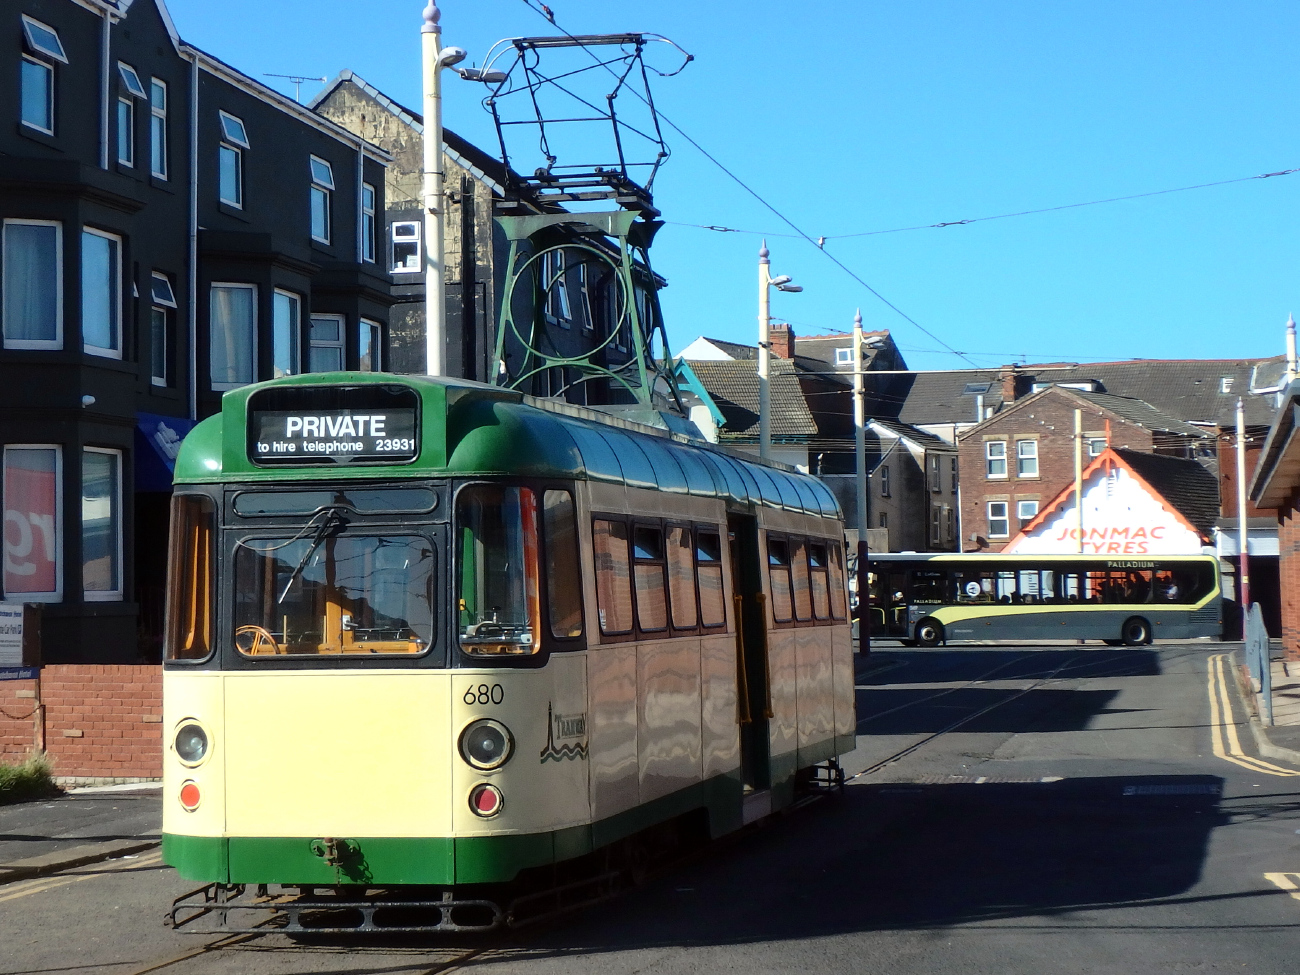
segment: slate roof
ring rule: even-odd
[[[1164,432],[1196,437],[1205,437],[1208,431],[1203,427],[1198,427],[1164,413],[1145,401],[1132,397],[1090,392],[1066,388],[1064,392],[1112,412],[1127,420],[1154,432]]]
[[[1101,392],[1142,400],[1169,416],[1189,422],[1227,424],[1233,421],[1237,397],[1244,397],[1248,424],[1265,426],[1272,421],[1276,400],[1270,395],[1251,395],[1252,390],[1277,389],[1286,364],[1282,356],[1261,359],[1153,360],[1081,364],[1065,363],[1026,365],[1017,370],[1020,399],[1037,383],[1059,383],[1098,382]],[[898,419],[911,424],[974,423],[976,396],[962,392],[969,383],[991,383],[990,389],[984,395],[984,406],[1000,410],[1003,405],[1000,368],[917,373],[899,378],[894,399]],[[1222,392],[1223,379],[1230,380],[1228,392]]]
[[[932,434],[913,426],[896,421],[874,418],[869,421],[871,425],[879,427],[900,438],[906,438],[926,449],[939,449],[951,452],[956,450],[954,445]]]
[[[1116,455],[1184,516],[1204,536],[1210,536],[1220,512],[1219,486],[1217,477],[1196,461],[1162,455],[1119,449],[1113,449]]]
[[[758,381],[753,360],[711,361],[698,360],[690,362],[691,368],[727,420],[720,434],[723,439],[757,440],[759,432],[758,401]],[[772,357],[770,361],[769,386],[771,410],[771,433],[774,440],[796,441],[816,436],[817,428],[800,386],[794,364],[789,360]]]

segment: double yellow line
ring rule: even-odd
[[[1248,755],[1242,749],[1232,711],[1226,669],[1229,654],[1219,654],[1208,658],[1208,689],[1213,753],[1218,757],[1252,771],[1269,775],[1291,777],[1300,776],[1300,771],[1287,769]]]

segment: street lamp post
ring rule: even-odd
[[[855,315],[853,333],[854,378],[855,470],[857,541],[856,579],[859,652],[865,654],[870,653],[869,576],[866,568],[869,558],[867,536],[869,524],[869,500],[865,442],[865,385],[863,371],[864,344],[860,308]]]
[[[770,407],[770,288],[775,287],[780,291],[795,293],[803,291],[801,286],[792,284],[790,276],[784,275],[773,278],[770,274],[769,252],[764,239],[759,254],[759,312],[758,317],[759,331],[757,372],[759,388],[759,446],[761,459],[770,459],[771,451]]]

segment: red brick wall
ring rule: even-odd
[[[998,552],[1017,534],[1016,505],[1017,500],[1037,500],[1040,512],[1074,481],[1074,409],[1082,407],[1084,436],[1104,436],[1107,419],[1110,423],[1110,446],[1144,452],[1155,452],[1152,433],[1096,406],[1086,405],[1059,389],[1049,389],[1031,399],[1027,399],[970,430],[959,442],[959,466],[962,488],[962,551],[976,550],[972,535],[987,538],[987,501],[1008,501],[1011,520],[1009,537],[989,540],[985,551]],[[1007,479],[989,480],[986,475],[984,445],[989,438],[1007,441]],[[1038,478],[1017,477],[1016,439],[1038,439]],[[1083,462],[1085,469],[1091,460],[1085,448]]]
[[[1292,494],[1289,503],[1278,510],[1279,526],[1279,560],[1282,634],[1283,649],[1288,660],[1300,660],[1300,491]]]
[[[161,777],[162,745],[162,673],[158,665],[50,665],[42,669],[38,692],[45,708],[44,727],[46,751],[53,763],[55,776],[61,780],[114,779],[151,779]],[[36,681],[1,681],[0,686],[0,760],[12,762],[25,758],[36,747]]]
[[[1232,519],[1235,526],[1237,515],[1237,480],[1235,430],[1224,430],[1218,439],[1217,448],[1220,478],[1221,516]],[[1245,457],[1246,481],[1248,486],[1252,479],[1262,446],[1263,436],[1251,436],[1248,430]],[[1272,517],[1276,512],[1272,509],[1259,509],[1248,497],[1246,505],[1247,520],[1254,517]]]

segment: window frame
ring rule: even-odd
[[[1005,439],[984,440],[985,470],[985,476],[987,480],[1009,480],[1009,468],[1007,447],[1009,442]],[[1001,473],[995,473],[994,467],[997,462],[1001,464]],[[994,454],[993,450],[994,446],[1000,448],[1000,454]]]
[[[83,248],[80,262],[82,290],[81,317],[82,331],[82,349],[85,354],[119,360],[124,359],[123,310],[124,299],[123,276],[123,238],[119,235],[83,224],[82,231]],[[86,235],[98,237],[109,241],[116,245],[113,250],[114,264],[110,271],[111,280],[115,285],[115,300],[109,303],[113,318],[111,326],[116,347],[91,346],[86,337],[85,331],[86,317],[86,266],[84,240]]]
[[[138,73],[133,66],[118,59],[117,66],[122,85],[132,98],[146,99],[148,95],[144,88]]]
[[[155,270],[151,272],[150,285],[150,348],[151,386],[166,388],[172,385],[172,341],[173,313],[178,307],[170,279],[165,273]],[[162,314],[162,333],[161,376],[158,363],[156,353],[154,313]],[[165,287],[165,293],[160,293],[159,284]]]
[[[601,645],[635,641],[639,639],[636,610],[635,587],[633,575],[632,542],[631,525],[626,514],[616,514],[593,512],[589,519],[592,535],[593,569],[594,573],[598,640]],[[596,525],[601,522],[614,526],[621,526],[625,534],[622,540],[624,547],[625,584],[627,588],[628,624],[626,629],[608,629],[602,613],[607,607],[601,597],[601,579],[600,566],[595,562],[598,531]]]
[[[24,52],[21,57],[19,87],[19,120],[21,125],[49,136],[55,136],[56,108],[55,77],[54,66],[41,58]],[[45,105],[50,127],[45,127],[23,116],[23,64],[29,64],[44,70]]]
[[[5,349],[28,350],[62,350],[64,346],[65,295],[63,221],[19,218],[5,218],[0,223],[0,335]],[[8,228],[12,226],[47,226],[55,228],[55,338],[51,340],[41,339],[12,339],[8,337],[6,315],[7,304],[3,294],[9,275],[5,272],[3,264],[8,253],[8,247],[6,241]]]
[[[311,240],[328,245],[332,240],[332,196],[336,189],[331,162],[313,154],[309,158],[309,171],[311,178],[309,202]],[[318,198],[322,199],[323,235],[317,233],[316,218],[316,202]],[[318,175],[317,164],[324,168],[324,178]]]
[[[309,314],[308,331],[308,341],[307,372],[311,373],[335,371],[343,371],[347,369],[346,352],[346,316],[339,313],[322,313]],[[339,354],[339,370],[317,370],[312,360],[312,354],[315,349],[328,350],[337,349]],[[331,321],[338,325],[338,340],[318,340],[313,337],[314,325],[319,321]]]
[[[542,308],[547,321],[565,329],[571,328],[573,321],[572,303],[569,298],[567,287],[567,277],[568,263],[565,250],[560,246],[543,252],[538,260],[542,291]]]
[[[358,341],[357,346],[358,352],[357,371],[374,372],[384,372],[383,353],[383,326],[380,322],[362,317],[358,322]],[[371,365],[368,370],[363,364],[363,339],[369,335],[369,347],[371,351]]]
[[[696,568],[696,539],[693,525],[686,521],[665,520],[662,527],[662,534],[664,549],[665,575],[667,587],[666,592],[669,625],[673,633],[682,635],[699,633],[701,626],[701,617],[698,588],[698,574]],[[682,531],[687,542],[685,563],[689,573],[689,588],[694,624],[686,626],[678,625],[676,609],[678,602],[674,595],[673,574],[674,563],[671,554],[670,534],[675,531]]]
[[[424,269],[423,224],[419,221],[393,221],[389,226],[389,273],[394,274],[413,274],[422,273]],[[404,227],[410,227],[414,228],[413,236],[401,238],[400,243],[405,244],[414,243],[416,263],[414,267],[396,266],[396,248],[399,243],[397,230]]]
[[[853,349],[850,347],[837,347],[834,351],[834,364],[837,366],[851,366],[853,363]]]
[[[1034,438],[1016,439],[1016,460],[1017,464],[1016,473],[1017,478],[1036,479],[1040,476],[1039,471],[1038,438]],[[1032,461],[1032,472],[1025,470],[1029,466]],[[1032,451],[1026,452],[1026,447],[1032,447]]]
[[[782,532],[765,531],[762,566],[768,605],[767,620],[769,627],[782,629],[796,627],[792,558],[789,538]],[[783,619],[778,617],[773,580],[773,570],[784,571],[788,586],[789,616]],[[785,546],[785,562],[773,562],[772,549],[773,541]]]
[[[260,290],[257,284],[245,282],[212,281],[209,286],[209,309],[207,334],[209,347],[208,364],[208,373],[209,387],[214,391],[225,391],[242,387],[258,381],[259,300]],[[249,364],[250,379],[246,382],[235,382],[215,381],[212,376],[213,318],[212,314],[213,302],[217,289],[231,289],[246,290],[252,292],[250,331],[250,348],[251,360]]]
[[[152,176],[162,180],[169,180],[167,124],[169,96],[168,84],[163,80],[152,76],[149,95],[150,117],[150,167]],[[163,103],[161,107],[155,104],[154,96],[155,90],[161,90]]]
[[[30,450],[48,450],[54,452],[54,517],[53,522],[54,546],[54,590],[46,592],[10,592],[4,585],[4,577],[0,574],[0,584],[6,599],[17,595],[24,602],[60,603],[64,600],[65,582],[65,560],[64,555],[65,537],[63,445],[46,443],[5,443],[0,454],[0,492],[2,492],[8,468],[8,458],[11,451]]]
[[[125,599],[124,526],[123,470],[125,450],[84,445],[82,449],[81,481],[83,498],[81,524],[82,556],[82,601],[87,602],[121,602]],[[84,515],[85,509],[85,455],[92,453],[116,457],[115,474],[116,510],[113,514],[113,521],[116,527],[114,555],[116,563],[117,588],[113,590],[86,590],[85,583],[86,554],[85,549],[86,532]]]
[[[1010,538],[1010,524],[1009,501],[987,501],[986,506],[986,523],[989,539],[1000,538]],[[1004,531],[998,533],[993,530],[995,520],[1006,526]],[[1001,506],[1002,513],[999,517],[993,513],[996,506]]]
[[[361,196],[361,259],[363,263],[375,263],[377,251],[376,240],[377,214],[376,210],[377,202],[377,195],[375,187],[371,184],[363,182]]]
[[[712,631],[729,632],[730,612],[728,596],[730,576],[728,563],[724,554],[725,530],[714,524],[697,524],[692,526],[692,546],[695,577],[697,611],[701,633],[707,634]],[[722,621],[718,623],[709,623],[705,621],[704,608],[705,604],[700,579],[700,566],[710,567],[717,564],[721,589]],[[700,559],[700,535],[712,535],[717,541],[719,555],[717,561]]]
[[[42,54],[66,65],[70,63],[57,30],[38,20],[24,13],[21,17],[24,36],[27,48],[33,53]],[[49,34],[53,37],[57,47],[53,48],[43,45],[32,32],[34,28]]]
[[[272,290],[272,361],[271,366],[272,378],[281,378],[303,374],[302,361],[302,332],[304,299],[302,295],[287,289],[277,287]],[[292,360],[289,371],[281,373],[279,364],[281,323],[279,319],[280,298],[288,299],[294,310],[294,320],[290,323],[286,337],[289,343],[288,351]]]
[[[130,168],[135,168],[135,122],[134,99],[127,96],[119,96],[117,103],[118,110],[116,115],[117,145],[116,161],[118,165]],[[123,109],[126,113],[124,118]]]
[[[535,490],[539,497],[539,534],[542,551],[538,561],[543,577],[539,586],[545,619],[542,629],[546,641],[556,641],[559,645],[556,649],[566,651],[582,649],[587,642],[587,620],[580,551],[582,547],[581,526],[581,513],[572,484],[542,484]],[[573,572],[578,582],[574,590],[578,607],[578,630],[577,634],[563,635],[556,633],[555,608],[555,592],[552,580],[551,563],[551,549],[553,538],[550,522],[547,517],[547,496],[551,494],[562,494],[567,496],[572,518],[574,548],[572,554],[575,560]]]
[[[880,486],[879,497],[884,498],[891,497],[890,468],[888,464],[882,464],[880,468],[879,488]]]
[[[251,148],[243,120],[223,110],[218,111],[222,135],[218,145],[218,198],[220,203],[242,210],[244,209],[244,171],[242,159],[243,150]],[[234,160],[234,188],[237,199],[233,200],[224,196],[222,172],[222,161],[227,158],[226,153]]]
[[[1016,500],[1016,507],[1017,512],[1016,519],[1019,531],[1023,531],[1026,526],[1038,515],[1040,508],[1040,502],[1037,500]],[[1025,509],[1028,505],[1033,505],[1033,510],[1027,518],[1023,513]]]

